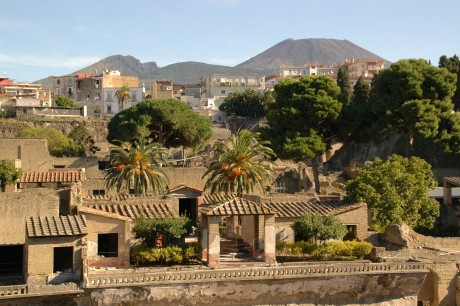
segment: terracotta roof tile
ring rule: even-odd
[[[106,203],[108,204],[100,203],[91,203],[93,204],[85,205],[86,207],[104,212],[115,214],[123,217],[127,217],[132,219],[141,218],[174,218],[179,217],[179,213],[174,209],[165,203],[134,204]]]
[[[460,177],[446,177],[445,176],[444,181],[454,186],[460,186]]]
[[[367,205],[363,203],[348,204],[337,201],[328,201],[312,200],[307,202],[289,202],[267,203],[261,204],[270,209],[277,211],[276,217],[293,218],[298,218],[306,213],[310,213],[322,215],[335,215],[358,208]]]
[[[208,205],[203,205],[201,213],[205,215],[221,216],[238,215],[261,215],[276,214],[277,211],[267,207],[261,206],[263,205],[238,197],[233,198],[220,203]]]
[[[81,171],[49,171],[45,172],[29,171],[24,171],[19,181],[21,183],[43,183],[47,182],[52,183],[58,182],[65,183],[83,181],[84,179],[84,173]]]
[[[87,234],[87,224],[85,215],[78,215],[56,216],[35,217],[31,217],[27,218],[26,223],[27,231],[29,238],[46,237],[71,236]]]

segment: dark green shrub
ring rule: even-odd
[[[342,224],[342,223],[338,217],[330,215],[331,216],[325,216],[314,214],[307,213],[292,223],[292,228],[295,232],[296,236],[301,238],[301,240],[308,241],[326,241],[332,239],[342,239],[346,235],[347,231],[346,226]]]
[[[139,238],[143,239],[148,246],[156,246],[157,240],[161,239],[162,241],[163,247],[174,245],[183,244],[184,237],[191,232],[191,220],[184,216],[177,218],[168,218],[160,219],[156,218],[148,219],[142,218],[136,219],[132,230],[135,238],[139,239]]]
[[[200,253],[200,248],[197,242],[183,247],[175,246],[162,248],[150,247],[143,245],[136,246],[132,247],[130,255],[132,264],[137,265],[145,266],[146,265],[165,265],[180,264],[185,263],[197,258]]]

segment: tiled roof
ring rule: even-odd
[[[57,216],[35,217],[29,217],[26,222],[27,232],[29,237],[33,238],[40,237],[46,237],[69,236],[82,235],[87,234],[87,224],[86,219],[84,215],[69,215],[65,216]]]
[[[182,189],[188,189],[194,191],[198,193],[203,193],[203,190],[198,189],[181,184],[182,185],[179,185],[169,190],[169,193],[172,193]]]
[[[161,197],[161,196],[153,194],[140,194],[137,196],[133,194],[129,194],[121,193],[122,194],[110,195],[92,195],[84,196],[83,199],[87,202],[93,203],[94,202],[99,202],[106,201],[115,202],[140,200],[141,201],[146,200],[159,201]]]
[[[49,183],[59,182],[63,183],[76,182],[84,180],[84,173],[81,171],[50,171],[44,172],[28,171],[24,171],[19,181],[21,183],[34,183],[51,182]]]
[[[300,217],[306,213],[310,213],[322,215],[335,215],[361,207],[367,204],[362,203],[352,204],[347,204],[337,201],[326,201],[313,200],[306,202],[287,202],[269,203],[265,203],[262,205],[269,209],[276,210],[278,213],[274,216],[278,217],[291,218],[296,218]]]
[[[86,206],[86,207],[97,210],[118,215],[123,217],[127,217],[132,219],[139,218],[172,218],[179,217],[179,213],[174,209],[165,203],[136,204],[122,204],[118,203],[98,204],[93,203],[91,204]]]
[[[211,205],[220,204],[228,201],[236,197],[236,195],[231,195],[233,194],[228,195],[221,193],[223,194],[204,194],[203,205]]]
[[[456,186],[460,186],[460,177],[446,177],[445,176],[444,181],[452,185]]]
[[[205,215],[219,216],[240,215],[261,215],[276,214],[277,211],[254,202],[238,197],[232,199],[222,203],[209,205],[203,205],[202,208],[201,213]]]

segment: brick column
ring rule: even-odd
[[[264,247],[264,261],[268,263],[272,263],[276,261],[276,249],[275,244],[276,240],[275,217],[274,215],[265,215],[265,224]]]
[[[202,254],[201,256],[202,260],[207,260],[208,258],[208,231],[209,233],[208,224],[208,216],[204,215],[202,215],[201,220],[202,221],[201,226],[201,238]]]
[[[219,228],[220,216],[208,216],[208,230],[209,228],[208,237],[208,267],[216,267],[220,265],[220,241]]]

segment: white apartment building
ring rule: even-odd
[[[238,92],[242,92],[247,89],[251,89],[257,91],[261,91],[265,90],[265,77],[256,75],[234,75],[214,74],[209,76],[201,78],[202,92],[202,98],[206,100],[211,98],[213,102],[212,106],[208,104],[203,106],[214,109],[217,109],[223,102],[226,97],[231,93]]]

